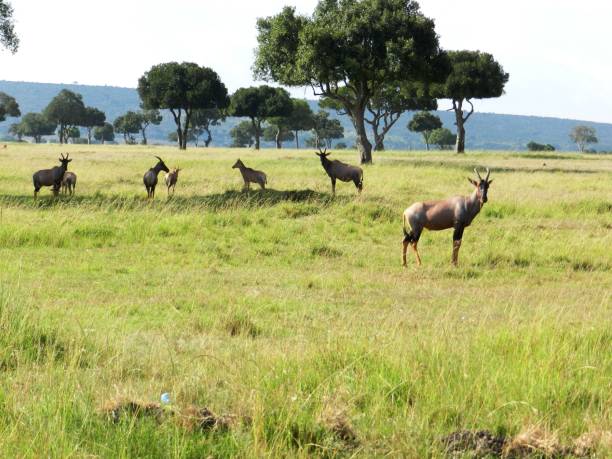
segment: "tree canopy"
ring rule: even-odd
[[[429,146],[431,142],[431,136],[433,131],[442,128],[442,122],[438,116],[426,111],[422,111],[415,114],[412,119],[408,124],[408,129],[413,132],[421,133],[425,142],[427,150],[429,150]]]
[[[22,136],[31,137],[34,139],[35,143],[40,143],[43,136],[49,136],[54,134],[58,124],[49,120],[41,113],[28,113],[23,116],[18,124],[19,131]]]
[[[106,116],[104,112],[96,108],[92,107],[85,107],[82,120],[80,125],[87,129],[87,136],[88,144],[90,144],[92,136],[92,131],[94,127],[99,127],[103,126],[106,120]]]
[[[339,120],[330,118],[328,112],[322,110],[314,115],[314,125],[313,129],[314,137],[313,142],[315,147],[318,148],[322,144],[329,148],[332,146],[332,140],[336,139],[340,139],[344,137],[344,129]]]
[[[451,65],[451,71],[444,84],[437,86],[435,92],[438,97],[452,100],[453,108],[456,118],[457,132],[456,153],[463,153],[465,149],[465,124],[474,112],[473,99],[479,99],[500,97],[503,93],[505,85],[509,79],[509,74],[504,72],[503,68],[490,54],[478,51],[452,51],[448,52]],[[465,113],[463,107],[464,101],[470,105],[470,110]]]
[[[81,95],[64,88],[57,96],[55,96],[44,110],[43,113],[47,119],[55,123],[59,126],[58,133],[60,143],[66,143],[69,137],[68,134],[73,127],[83,125],[83,122],[86,110]]]
[[[260,138],[262,134],[262,125],[268,118],[286,116],[290,114],[293,107],[291,99],[288,92],[281,88],[276,88],[265,85],[257,87],[240,88],[231,96],[230,113],[231,116],[240,117],[246,117],[250,118],[253,128],[255,139],[255,149],[259,151],[260,145]]]
[[[233,140],[231,147],[234,148],[243,148],[247,147],[249,148],[253,146],[255,137],[254,127],[251,121],[243,121],[230,130],[230,134]]]
[[[136,139],[134,135],[141,132],[141,127],[142,119],[142,115],[133,111],[129,111],[122,115],[116,118],[113,124],[114,130],[115,132],[123,135],[125,143],[131,145],[136,144]]]
[[[436,145],[442,150],[449,150],[455,145],[456,141],[456,135],[452,133],[449,129],[445,128],[439,128],[432,131],[429,137],[429,141],[432,145]]]
[[[587,126],[580,125],[573,128],[570,133],[570,138],[573,142],[577,144],[580,152],[584,152],[587,145],[591,144],[598,143],[598,139],[596,135],[596,131],[594,128]]]
[[[211,109],[223,109],[229,106],[228,93],[218,74],[212,69],[205,67],[201,67],[194,63],[182,62],[184,63],[171,62],[154,66],[139,79],[138,86],[138,91],[145,109],[167,109],[171,112],[177,127],[177,140],[181,149],[186,149],[187,141],[187,136],[194,110]]]
[[[111,142],[115,140],[115,137],[113,125],[107,122],[106,122],[101,126],[95,127],[93,133],[94,139],[102,143],[106,141],[107,142]]]
[[[0,122],[5,121],[7,117],[17,117],[21,115],[18,103],[13,97],[3,92],[0,92]]]
[[[258,20],[258,45],[254,70],[256,78],[274,81],[287,86],[311,86],[316,94],[335,100],[340,103],[351,118],[356,130],[358,147],[362,163],[370,163],[372,146],[367,137],[364,117],[367,104],[384,86],[396,81],[417,82],[444,81],[449,70],[445,55],[440,48],[433,21],[422,14],[417,3],[411,0],[320,0],[313,15],[309,17],[296,14],[295,8],[285,7],[278,15]]]
[[[19,46],[19,39],[14,30],[13,13],[13,9],[10,3],[4,0],[0,0],[0,44],[14,54],[17,50]]]
[[[147,146],[148,142],[146,135],[146,131],[149,125],[160,125],[163,119],[162,115],[158,109],[142,109],[140,113],[137,114],[140,116],[140,130],[142,137],[142,144]]]

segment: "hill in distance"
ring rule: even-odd
[[[596,129],[599,142],[595,147],[598,151],[612,151],[612,124],[597,123],[575,120],[541,117],[494,114],[476,112],[470,119],[467,125],[467,149],[480,150],[525,150],[528,142],[550,143],[561,151],[575,151],[577,147],[569,140],[569,132],[574,126],[581,124],[591,126]],[[16,98],[23,114],[30,112],[40,112],[60,90],[67,89],[81,94],[86,105],[96,107],[104,111],[109,122],[129,110],[138,110],[140,102],[136,89],[107,86],[96,86],[73,84],[58,84],[0,81],[0,90]],[[387,149],[400,149],[404,150],[423,149],[424,145],[420,136],[408,131],[406,127],[413,114],[407,112],[388,134],[385,142]],[[151,143],[167,143],[168,134],[175,131],[175,125],[169,113],[164,113],[164,118],[160,126],[150,126],[148,133]],[[229,131],[242,119],[229,117],[226,122],[213,129],[213,146],[229,146],[231,142]],[[352,145],[355,139],[355,131],[348,117],[337,115],[331,111],[333,117],[340,119],[345,129],[345,143]],[[454,116],[452,112],[440,111],[436,113],[442,120],[445,126],[454,132]],[[10,125],[19,120],[15,118],[10,118],[0,124],[0,138],[6,136]],[[319,110],[317,101],[309,101],[313,110]],[[308,137],[309,133],[301,133],[302,138]]]

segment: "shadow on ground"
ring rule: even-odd
[[[0,206],[33,209],[51,209],[79,207],[98,208],[102,210],[114,209],[119,210],[144,210],[154,208],[162,208],[178,212],[202,209],[215,210],[270,207],[285,203],[306,203],[324,206],[334,203],[344,203],[352,199],[348,196],[334,197],[328,193],[322,193],[307,189],[303,190],[289,190],[281,191],[268,189],[266,190],[241,191],[231,190],[216,194],[184,196],[177,194],[168,198],[165,193],[158,196],[155,200],[149,201],[143,196],[111,195],[100,193],[89,195],[60,196],[54,197],[50,194],[41,196],[35,201],[32,196],[0,195]]]

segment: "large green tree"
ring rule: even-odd
[[[443,124],[439,117],[427,111],[423,111],[415,114],[407,126],[410,131],[422,134],[427,149],[428,151],[431,141],[430,137],[435,130],[442,128]]]
[[[262,124],[268,119],[275,117],[280,117],[290,115],[292,108],[292,103],[288,92],[281,88],[277,88],[263,85],[256,87],[240,88],[231,96],[230,113],[231,116],[240,117],[248,117],[251,121],[255,136],[255,149],[260,150],[260,138],[263,133]]]
[[[293,141],[295,137],[293,131],[288,129],[284,123],[278,124],[272,122],[263,130],[263,139],[266,141],[275,143],[277,149],[281,149],[283,142]]]
[[[330,118],[329,112],[321,110],[316,114],[314,116],[314,126],[312,130],[314,134],[313,142],[315,147],[319,148],[322,144],[331,149],[333,139],[340,139],[344,137],[344,129],[339,120]]]
[[[151,125],[160,125],[163,119],[162,115],[158,109],[145,109],[143,108],[139,114],[140,116],[140,130],[142,137],[142,144],[147,145],[148,141],[146,136],[146,132],[147,128]]]
[[[21,119],[19,123],[19,131],[22,136],[31,137],[34,139],[35,143],[40,143],[43,136],[49,136],[54,134],[57,127],[56,123],[47,119],[42,113],[26,113]]]
[[[109,142],[113,142],[115,139],[114,129],[112,124],[105,122],[103,126],[95,127],[93,133],[94,139],[102,143],[106,141]]]
[[[141,114],[133,111],[129,111],[122,115],[116,118],[113,124],[113,127],[115,132],[123,135],[126,144],[133,145],[137,143],[136,141],[135,134],[141,133],[142,123],[142,118]]]
[[[445,128],[440,128],[431,132],[431,134],[429,138],[429,142],[433,145],[437,145],[441,150],[450,150],[455,145],[456,141],[456,135],[452,133],[449,129]]]
[[[251,148],[255,141],[255,133],[253,125],[251,121],[243,121],[234,126],[230,131],[230,136],[232,137],[232,141],[231,148],[244,148],[246,147]]]
[[[264,140],[269,141],[275,141],[277,148],[281,148],[282,142],[296,140],[296,148],[299,149],[299,132],[312,130],[314,126],[314,115],[307,101],[299,99],[292,99],[292,105],[291,112],[285,116],[270,118],[268,122],[270,126],[264,131]]]
[[[417,3],[411,0],[320,0],[312,16],[299,16],[292,7],[286,7],[278,15],[258,20],[258,45],[254,67],[255,76],[289,86],[311,86],[316,94],[338,101],[350,117],[356,130],[358,148],[362,163],[370,163],[372,147],[366,132],[365,111],[370,100],[385,86],[397,81],[426,83],[445,79],[449,70],[447,60],[439,45],[433,21],[422,14]]]
[[[193,133],[196,137],[196,142],[202,134],[207,134],[204,139],[205,147],[209,147],[213,139],[211,131],[212,127],[220,125],[225,120],[227,115],[225,110],[221,110],[216,108],[208,109],[197,110],[193,113],[192,118]]]
[[[10,3],[4,0],[0,0],[0,44],[14,54],[17,50],[19,45],[19,39],[14,30],[13,13],[13,9]]]
[[[436,97],[452,100],[453,108],[455,114],[457,130],[457,137],[455,151],[462,154],[465,150],[465,124],[474,112],[473,99],[496,98],[503,94],[505,86],[509,79],[509,74],[504,71],[502,66],[490,54],[478,51],[452,51],[448,52],[452,70],[443,85],[437,86]],[[469,110],[464,110],[465,102],[470,106]]]
[[[85,114],[85,107],[81,95],[64,88],[57,96],[55,96],[44,110],[43,115],[49,120],[58,124],[58,136],[61,144],[68,142],[68,133],[71,132],[73,127],[82,126]]]
[[[3,92],[0,92],[0,122],[5,121],[7,117],[17,117],[21,115],[20,109],[18,104],[16,100],[11,96]]]
[[[86,128],[87,132],[87,136],[88,144],[91,144],[92,132],[95,127],[103,127],[106,120],[106,116],[104,112],[96,108],[92,107],[85,107],[82,121],[81,126]]]
[[[191,119],[195,110],[210,109],[225,109],[229,104],[228,93],[218,74],[212,69],[200,66],[194,63],[184,63],[171,62],[154,66],[139,79],[138,86],[138,91],[145,109],[168,109],[171,113],[176,124],[177,132],[177,139],[180,149],[186,149],[187,143],[187,134],[190,128]]]

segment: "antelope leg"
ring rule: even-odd
[[[413,242],[412,244],[411,242],[412,249],[414,250],[417,260],[419,266],[421,266],[422,265],[421,258],[418,251],[417,244],[418,244],[417,242]]]

